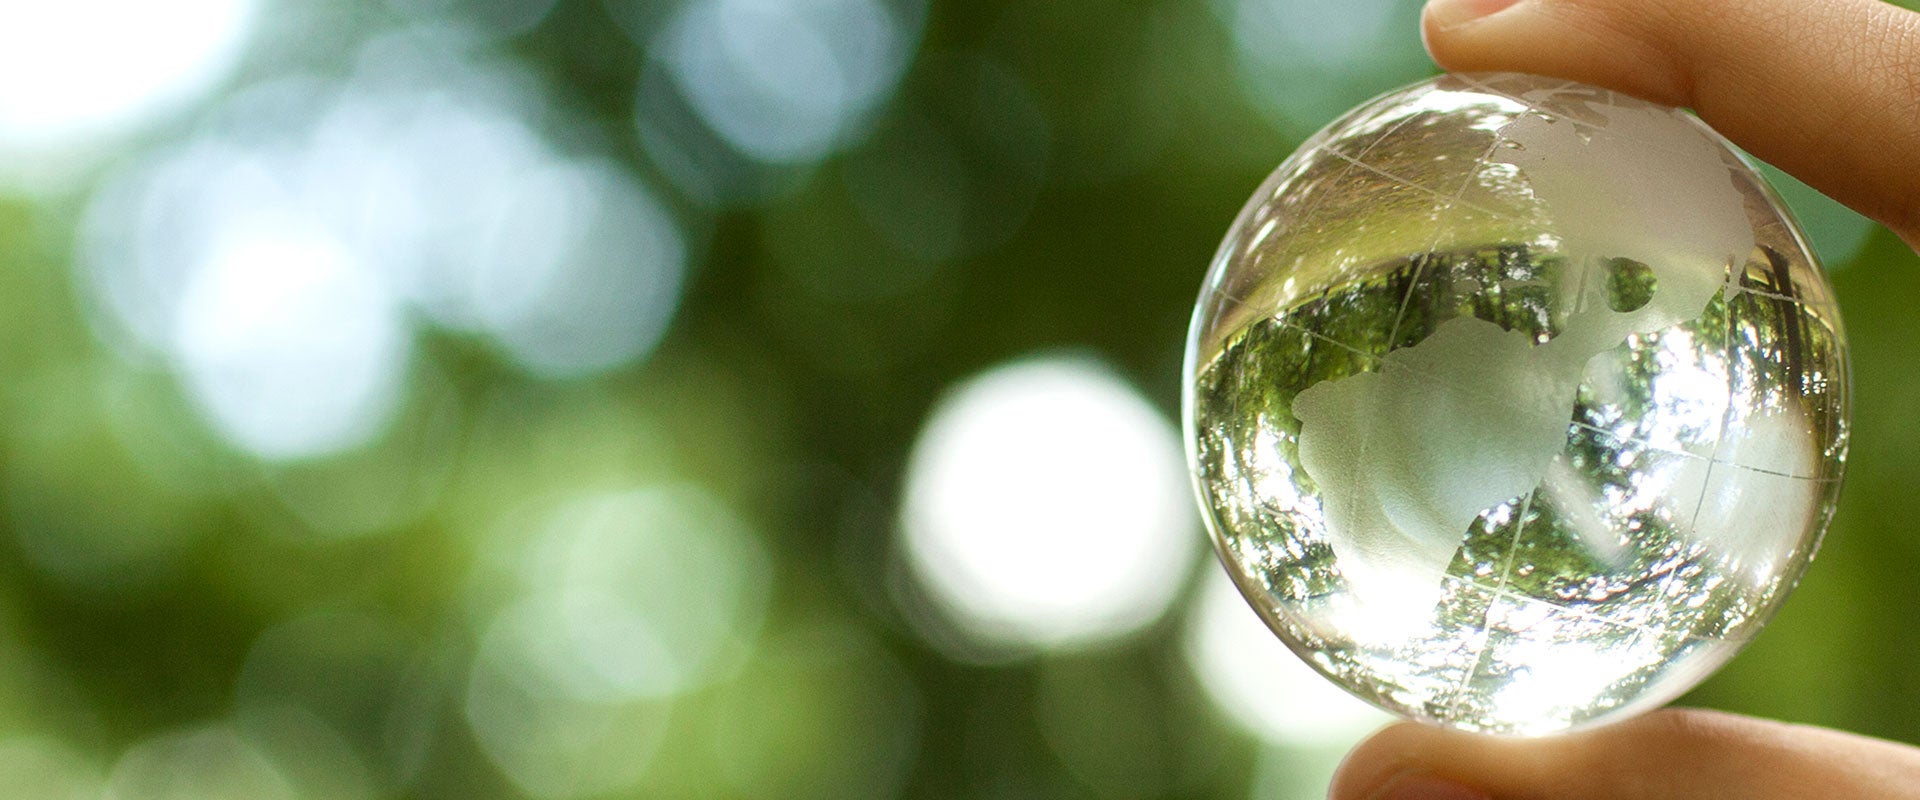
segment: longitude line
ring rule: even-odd
[[[1414,115],[1410,114],[1388,128],[1359,152],[1363,156],[1384,140],[1412,121]],[[1336,181],[1350,171],[1358,164],[1354,159],[1322,142],[1318,148],[1339,158],[1348,164],[1340,174],[1333,177]],[[1322,192],[1314,201],[1312,205],[1302,211],[1297,219],[1303,220],[1308,219],[1320,210],[1325,200],[1326,193]],[[1240,303],[1250,302],[1250,297],[1241,297],[1233,293],[1221,292],[1227,297]],[[1312,142],[1319,138],[1317,133],[1307,141]]]
[[[1495,130],[1492,142],[1476,161],[1474,165],[1460,181],[1447,203],[1437,207],[1434,234],[1421,261],[1415,266],[1406,291],[1396,312],[1396,316],[1386,341],[1389,351],[1396,340],[1412,297],[1432,258],[1433,251],[1439,244],[1442,234],[1446,229],[1446,223],[1442,221],[1450,206],[1461,202],[1467,186],[1489,166],[1488,160],[1503,140],[1499,132]],[[1505,216],[1475,207],[1476,209],[1497,216]]]
[[[1509,590],[1494,590],[1478,584],[1473,584],[1485,590],[1518,602],[1543,606],[1553,611],[1611,626],[1629,629],[1644,634],[1659,636],[1674,635],[1676,631],[1666,631],[1638,624],[1613,620],[1585,611],[1544,601],[1538,598],[1517,594]],[[1712,642],[1731,641],[1725,637],[1684,634],[1680,638],[1693,641]]]
[[[1536,490],[1529,490],[1524,497],[1516,522],[1516,529],[1507,550],[1498,586],[1491,590],[1495,596],[1503,596],[1516,560],[1518,543],[1526,527],[1528,514]],[[1463,700],[1466,688],[1477,675],[1480,663],[1490,646],[1490,641],[1485,638],[1471,660],[1472,664],[1451,692],[1448,708],[1450,713],[1456,711]],[[1489,623],[1492,605],[1491,600],[1482,615],[1479,627],[1484,634]],[[1478,583],[1469,581],[1469,585],[1482,588]]]
[[[1704,507],[1705,498],[1712,484],[1715,466],[1721,462],[1720,456],[1733,420],[1735,408],[1735,360],[1733,351],[1736,340],[1734,333],[1734,308],[1729,298],[1723,298],[1727,316],[1727,336],[1726,351],[1723,357],[1728,367],[1727,406],[1722,419],[1722,424],[1708,468],[1686,532],[1689,536],[1696,534],[1700,515]],[[1662,581],[1657,590],[1657,595],[1663,598],[1678,575],[1677,564]],[[1736,254],[1729,263],[1728,281],[1731,286],[1737,280],[1736,270],[1742,269]]]

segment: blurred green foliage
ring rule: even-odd
[[[935,399],[958,379],[1033,353],[1090,353],[1115,366],[1173,419],[1184,331],[1206,261],[1244,197],[1322,118],[1276,124],[1272,83],[1248,80],[1234,57],[1227,2],[935,2],[899,91],[843,153],[766,178],[776,189],[751,202],[708,205],[675,185],[633,132],[636,85],[652,57],[630,32],[658,30],[676,3],[563,0],[532,28],[482,49],[526,69],[547,101],[577,121],[561,138],[601,149],[667,200],[694,244],[686,292],[665,341],[644,361],[588,379],[536,379],[468,335],[425,331],[391,427],[373,445],[305,463],[265,463],[228,444],[202,420],[166,363],[127,358],[100,336],[74,250],[88,191],[113,166],[190,135],[198,109],[125,141],[70,186],[18,188],[0,196],[0,796],[89,796],[104,781],[123,797],[509,798],[526,794],[469,726],[468,698],[491,616],[517,592],[493,577],[523,560],[529,520],[580,494],[667,484],[696,486],[738,512],[767,548],[766,617],[737,665],[670,701],[630,702],[590,719],[545,707],[521,711],[528,738],[619,731],[600,751],[567,751],[586,795],[646,797],[1307,797],[1336,753],[1261,746],[1211,707],[1180,660],[1179,612],[1118,644],[989,666],[958,661],[920,635],[896,599],[895,516],[906,455]],[[1906,566],[1917,549],[1920,375],[1908,367],[1920,345],[1920,258],[1878,228],[1832,268],[1855,348],[1855,438],[1842,509],[1820,559],[1768,632],[1685,701],[1920,742],[1920,630],[1908,625],[1920,596]],[[429,19],[471,22],[512,3],[283,2],[221,93],[286,74],[340,75],[345,51],[376,32]],[[1423,75],[1415,30],[1392,28],[1390,67],[1345,68],[1365,52],[1319,65],[1316,103],[1346,106]],[[593,770],[638,777],[593,789]],[[193,772],[168,791],[155,775]],[[1383,4],[1402,22],[1411,4]]]

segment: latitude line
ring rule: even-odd
[[[1704,507],[1705,499],[1711,486],[1715,467],[1721,461],[1720,455],[1728,437],[1728,430],[1733,421],[1736,398],[1734,362],[1733,353],[1735,340],[1734,333],[1735,318],[1731,306],[1727,306],[1727,334],[1726,351],[1722,356],[1728,366],[1726,410],[1723,415],[1721,428],[1705,475],[1702,480],[1701,491],[1687,529],[1687,534],[1696,536],[1700,514]],[[1676,568],[1663,578],[1656,591],[1657,596],[1665,597],[1673,582],[1679,578]],[[1738,279],[1736,271],[1742,267],[1737,255],[1729,260],[1727,277],[1729,284],[1734,284]]]
[[[1359,157],[1364,157],[1380,144],[1412,121],[1416,115],[1409,113],[1383,131],[1359,151]],[[1332,180],[1337,181],[1351,171],[1354,166],[1364,166],[1360,161],[1334,148],[1329,140],[1315,145],[1315,150],[1332,154],[1349,165],[1337,175],[1331,176]],[[1322,209],[1330,192],[1322,191],[1309,208],[1302,210],[1296,221],[1309,220]],[[1320,134],[1316,133],[1308,142],[1320,139]]]
[[[1733,284],[1731,295],[1751,294],[1792,303],[1799,306],[1825,309],[1830,305],[1825,303],[1817,305],[1807,303],[1805,299],[1763,290],[1751,288],[1735,282],[1729,282]]]
[[[1594,425],[1576,420],[1571,422],[1569,426],[1580,428],[1623,444],[1637,444],[1661,453],[1697,460],[1707,461],[1747,471],[1806,482],[1821,483],[1833,482],[1838,479],[1788,473],[1717,458],[1711,455],[1704,455],[1665,445],[1641,438],[1622,435]]]
[[[1639,437],[1625,436],[1613,431],[1578,420],[1569,420],[1569,427],[1582,429],[1604,437],[1616,443],[1639,445],[1656,452],[1691,459],[1709,461],[1711,479],[1711,465],[1727,466],[1736,469],[1809,483],[1836,483],[1838,478],[1793,474],[1723,459],[1718,456],[1719,440],[1716,440],[1715,454],[1706,456]],[[1296,331],[1313,339],[1347,351],[1362,358],[1382,362],[1381,373],[1388,366],[1434,383],[1442,382],[1436,375],[1401,364],[1385,365],[1384,356],[1363,350],[1297,324],[1276,319],[1275,324],[1282,328]],[[1499,397],[1497,393],[1490,392],[1480,396],[1486,398]],[[1723,417],[1723,430],[1730,422]]]
[[[1662,630],[1638,624],[1608,619],[1592,612],[1557,604],[1538,598],[1521,595],[1505,589],[1494,589],[1469,580],[1469,584],[1495,595],[1522,603],[1543,606],[1551,611],[1615,627],[1628,629],[1655,636],[1678,636],[1684,640],[1713,643],[1722,643],[1735,641],[1727,637],[1688,634],[1672,630]]]
[[[1456,187],[1450,199],[1436,207],[1435,229],[1433,237],[1426,249],[1426,258],[1415,266],[1406,292],[1402,299],[1387,341],[1389,351],[1397,337],[1418,282],[1422,277],[1446,227],[1442,219],[1454,205],[1463,204],[1465,189],[1489,167],[1491,156],[1506,139],[1502,132],[1506,125],[1492,132],[1492,141],[1475,162],[1474,166]],[[1541,113],[1529,102],[1506,96],[1470,79],[1463,79],[1471,86],[1516,102],[1525,109]],[[1474,204],[1464,205],[1499,218],[1512,218],[1481,208]],[[1571,86],[1573,81],[1561,83],[1554,91]]]
[[[1639,445],[1655,452],[1697,460],[1771,476],[1812,483],[1831,483],[1840,480],[1836,478],[1792,474],[1718,458],[1718,440],[1715,455],[1706,456],[1639,437],[1628,436],[1585,422],[1569,419],[1569,427],[1582,429],[1604,437],[1616,443]],[[1341,349],[1365,359],[1381,362],[1380,374],[1389,367],[1433,383],[1441,383],[1442,379],[1434,374],[1399,363],[1389,364],[1384,361],[1384,356],[1358,348],[1297,324],[1275,318],[1274,323],[1280,328],[1296,331],[1310,338]],[[1474,395],[1486,400],[1501,397],[1495,392]]]
[[[1361,161],[1350,155],[1328,148],[1327,152],[1360,168],[1433,197],[1449,201],[1497,218],[1519,220],[1514,216],[1481,207],[1476,204],[1468,203],[1455,197],[1451,198],[1437,190],[1383,170]]]

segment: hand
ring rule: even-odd
[[[1672,105],[1689,107],[1735,143],[1884,224],[1920,250],[1920,14],[1870,0],[1431,0],[1424,19],[1425,42],[1436,61],[1450,71],[1509,70],[1579,80]],[[1332,800],[1774,800],[1788,798],[1828,800],[1920,800],[1920,749],[1839,732],[1706,711],[1671,709],[1592,731],[1540,739],[1496,739],[1410,724],[1391,726],[1358,746],[1335,776]]]
[[[1595,730],[1541,739],[1493,738],[1408,723],[1388,727],[1357,747],[1338,771],[1330,795],[1331,800],[1733,800],[1910,800],[1920,797],[1920,749],[1841,732],[1696,709],[1667,709]]]
[[[1692,108],[1709,124],[1743,148],[1884,225],[1920,249],[1920,14],[1875,0],[1429,0],[1422,32],[1434,60],[1449,71],[1519,71],[1582,81],[1667,104]]]

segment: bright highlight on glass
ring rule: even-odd
[[[1078,359],[1035,359],[999,367],[958,386],[938,405],[916,444],[908,468],[901,522],[905,554],[916,576],[954,622],[981,645],[1016,649],[1059,647],[1108,639],[1136,630],[1164,613],[1197,550],[1176,437],[1165,421],[1137,392],[1106,369]]]
[[[1833,511],[1848,441],[1846,344],[1831,289],[1799,232],[1763,179],[1696,117],[1593,87],[1524,75],[1446,75],[1383,96],[1329,126],[1273,173],[1234,223],[1205,283],[1189,341],[1186,407],[1191,461],[1220,551],[1257,609],[1319,669],[1380,706],[1411,717],[1481,731],[1534,735],[1619,718],[1678,696],[1752,639],[1801,576]]]

